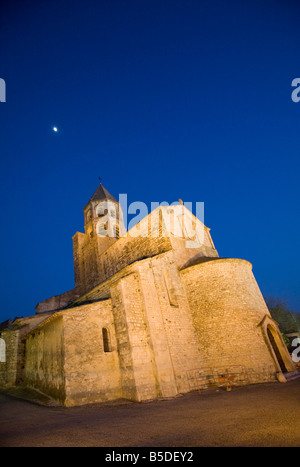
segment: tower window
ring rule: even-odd
[[[109,227],[108,222],[103,223],[103,222],[99,221],[97,225],[97,232],[101,237],[105,237],[109,236]]]
[[[108,214],[108,210],[107,209],[101,210],[100,208],[97,213],[98,217],[102,217],[107,215]]]
[[[111,346],[109,330],[106,328],[102,328],[103,346],[104,352],[110,352],[112,351]]]

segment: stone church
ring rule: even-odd
[[[213,385],[237,385],[276,381],[286,381],[295,369],[276,322],[271,317],[252,271],[252,266],[247,260],[219,257],[208,228],[187,209],[182,202],[172,207],[159,206],[126,233],[124,228],[122,210],[117,200],[101,184],[83,209],[85,233],[77,232],[73,238],[75,286],[73,290],[47,299],[36,306],[35,315],[1,323],[1,341],[6,345],[6,360],[0,362],[0,387],[4,389],[19,386],[33,388],[51,397],[62,405],[69,406],[119,399],[138,401],[172,397],[198,389],[204,389]],[[195,235],[193,239],[183,223],[184,217],[193,223]],[[174,225],[166,220],[171,215]]]

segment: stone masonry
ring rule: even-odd
[[[19,318],[2,329],[1,337],[6,343],[6,362],[0,362],[0,386],[5,389],[20,385],[35,389],[50,396],[63,405],[71,406],[124,398],[139,401],[171,397],[197,389],[204,389],[212,385],[244,384],[286,380],[285,376],[295,369],[276,323],[271,317],[252,272],[252,264],[242,259],[220,258],[211,238],[210,231],[181,204],[171,208],[164,206],[156,209],[126,233],[123,225],[121,208],[113,196],[101,184],[84,209],[85,233],[77,232],[73,238],[75,289],[38,303],[34,317]],[[192,237],[181,221],[186,217],[193,221],[196,245],[187,242]],[[181,227],[178,231],[166,218],[171,215]]]

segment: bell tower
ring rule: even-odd
[[[75,283],[75,287],[81,295],[98,284],[101,274],[99,259],[100,255],[121,237],[126,231],[124,226],[122,209],[118,202],[103,186],[101,182],[98,187],[86,205],[83,210],[84,216],[84,225],[85,233],[77,232],[73,237],[73,250]]]
[[[97,236],[104,239],[104,238],[117,239],[125,233],[122,210],[117,200],[105,189],[101,183],[100,183],[97,189],[83,210],[84,212],[84,221],[85,233],[91,237]]]

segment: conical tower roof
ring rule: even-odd
[[[118,203],[118,202],[108,191],[104,186],[100,183],[98,187],[90,199],[90,201],[88,202],[95,201],[99,201],[107,199],[112,201],[116,203]]]

